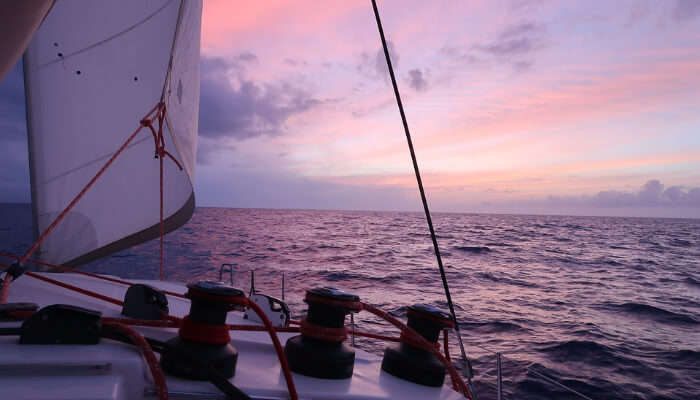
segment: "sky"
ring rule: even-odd
[[[683,217],[700,217],[700,0],[568,1],[540,0],[434,1],[383,0],[379,6],[430,206],[435,211],[456,212]],[[203,15],[199,133],[195,190],[198,206],[326,209],[421,210],[421,204],[370,1],[266,1],[252,7],[227,1],[205,0]],[[0,84],[0,202],[30,202],[22,75],[19,65]]]

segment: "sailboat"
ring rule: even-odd
[[[194,178],[199,98],[199,62],[202,1],[166,0],[152,1],[130,0],[117,2],[56,2],[29,44],[24,57],[33,214],[36,243],[22,256],[13,256],[5,265],[0,308],[0,388],[3,398],[54,399],[218,398],[291,399],[471,399],[469,387],[436,345],[439,335],[455,325],[449,315],[427,305],[410,306],[408,326],[352,294],[331,288],[310,288],[305,297],[309,307],[306,317],[292,326],[284,302],[255,292],[249,297],[242,291],[218,282],[177,283],[158,280],[130,280],[82,272],[73,268],[160,235],[162,276],[162,236],[187,222],[194,210]],[[346,316],[360,311],[374,313],[395,325],[402,333],[381,357],[347,345]],[[444,383],[449,374],[452,386]]]

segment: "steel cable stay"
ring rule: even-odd
[[[418,186],[438,265],[447,301],[451,315],[455,325],[454,331],[457,336],[462,356],[466,363],[466,371],[471,393],[476,394],[471,390],[472,380],[472,372],[471,363],[466,353],[455,312],[438,244],[417,161],[406,117],[396,79],[391,60],[377,5],[376,0],[372,0],[372,4],[381,41],[396,101],[401,118],[409,149]],[[528,369],[549,382],[558,386],[586,400],[592,400],[591,398],[580,393],[572,389],[550,377],[533,369]],[[474,345],[494,354],[497,356],[498,371],[498,399],[502,400],[501,373],[501,364],[502,352],[495,352],[485,347],[478,345]]]
[[[454,323],[454,330],[458,340],[462,357],[466,365],[466,374],[470,387],[473,376],[471,362],[468,357],[463,343],[459,327],[447,280],[444,266],[442,260],[424,188],[407,121],[390,56],[376,1],[372,0],[372,4],[377,26],[379,33],[391,80],[395,97],[400,114],[404,130],[412,161],[414,171],[422,202],[423,207],[430,233],[435,255],[436,257],[448,305],[452,319]]]
[[[502,394],[501,369],[501,360],[504,359],[514,362],[519,361],[505,356],[503,354],[516,354],[519,352],[513,351],[496,351],[488,347],[482,345],[471,343],[471,345],[485,351],[486,352],[496,356],[497,368],[497,384],[498,400],[506,399]],[[541,372],[534,368],[528,367],[524,369],[527,372],[531,372],[549,383],[557,386],[585,400],[593,400],[592,398],[575,390],[567,386],[556,379]]]

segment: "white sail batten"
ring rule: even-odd
[[[129,0],[116,2],[57,2],[28,47],[25,58],[25,68],[33,200],[39,233],[43,232],[124,142],[139,126],[141,120],[161,99],[166,79],[170,82],[165,93],[168,121],[164,133],[167,151],[185,167],[183,172],[167,157],[164,163],[164,214],[167,232],[187,222],[194,209],[193,178],[195,160],[199,98],[199,46],[202,2],[166,0]],[[59,264],[77,265],[159,236],[160,207],[159,160],[154,158],[154,141],[149,129],[144,129],[85,195],[41,245],[40,254],[42,261]],[[167,74],[172,54],[172,69]]]

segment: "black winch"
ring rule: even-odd
[[[292,371],[309,376],[328,379],[344,379],[352,377],[356,351],[344,343],[347,336],[345,325],[345,317],[348,313],[360,311],[361,305],[359,297],[334,288],[324,287],[307,291],[305,300],[309,307],[306,318],[301,323],[301,335],[290,338],[285,345],[285,353],[287,357]]]
[[[388,347],[385,351],[381,369],[397,377],[422,385],[438,387],[443,385],[446,371],[445,367],[431,351],[416,346],[402,336],[402,341],[398,346]],[[449,315],[432,306],[423,304],[417,304],[408,308],[408,321],[407,325],[418,333],[430,343],[437,346],[437,342],[440,332],[445,328],[455,326]]]
[[[208,379],[206,371],[193,365],[186,360],[195,357],[201,361],[210,365],[227,378],[234,377],[238,353],[230,342],[229,329],[226,323],[226,315],[230,311],[245,298],[245,292],[219,282],[202,281],[189,284],[186,296],[192,301],[189,315],[184,318],[177,337],[168,341],[169,347],[161,356],[161,365],[165,371],[174,375],[191,379],[204,380]]]
[[[121,314],[132,318],[148,320],[159,320],[168,315],[169,311],[167,298],[164,292],[148,285],[142,284],[133,284],[129,286],[124,298],[124,303]]]

